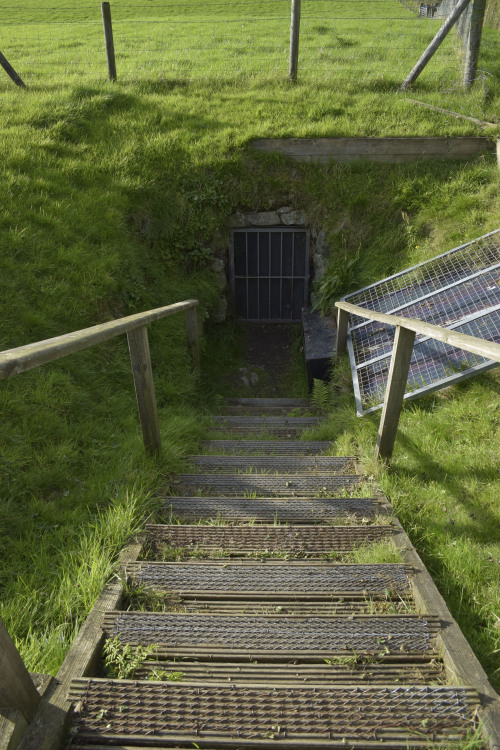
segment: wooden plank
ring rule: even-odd
[[[119,575],[103,589],[75,639],[56,677],[54,684],[42,700],[36,715],[26,734],[19,745],[17,750],[59,750],[66,730],[71,703],[66,697],[72,678],[89,676],[95,672],[103,641],[102,621],[106,612],[114,611],[120,607],[123,595],[122,581],[126,576],[126,566],[131,562],[136,561],[142,550],[142,542],[125,547],[120,556],[118,565]]]
[[[390,540],[402,553],[404,562],[412,567],[413,571],[410,581],[415,602],[422,613],[431,612],[439,617],[443,626],[439,634],[442,645],[442,653],[445,664],[451,673],[451,678],[461,684],[471,686],[478,691],[482,707],[479,718],[483,723],[483,734],[490,750],[500,750],[500,698],[491,685],[486,674],[468,642],[450,612],[444,600],[397,517],[393,517],[397,532]],[[389,502],[384,493],[378,489],[373,495],[380,501]]]
[[[110,6],[110,2],[101,2],[101,8],[104,32],[106,53],[107,58],[108,74],[111,81],[116,81],[117,77],[116,69],[115,54],[113,36],[112,23]]]
[[[382,413],[378,433],[375,454],[375,458],[389,459],[392,454],[397,432],[398,425],[407,383],[409,369],[415,337],[415,332],[402,327],[397,326],[387,383]]]
[[[198,300],[188,300],[181,302],[129,316],[63,335],[1,352],[0,357],[0,380],[21,373],[108,340],[142,326],[196,306]]]
[[[28,671],[16,647],[2,621],[0,619],[0,708],[20,711],[28,722],[32,720],[40,702],[40,696],[35,687]]]
[[[410,88],[439,47],[468,5],[471,0],[459,0],[458,4],[454,7],[445,21],[431,42],[404,81],[401,86],[402,91]]]
[[[147,330],[147,326],[143,326],[127,333],[129,349],[137,402],[146,453],[158,456],[161,452],[161,437],[156,402],[150,354]]]
[[[303,351],[308,381],[309,389],[312,389],[314,379],[326,381],[330,380],[330,373],[336,345],[336,323],[334,319],[328,316],[322,316],[317,312],[304,308],[302,313],[303,331]]]
[[[278,153],[292,158],[297,161],[308,161],[326,163],[330,161],[347,162],[362,159],[369,161],[395,163],[409,162],[422,158],[449,159],[464,159],[473,157],[493,147],[489,139],[482,137],[389,137],[387,138],[316,138],[262,139],[251,142],[251,147],[255,150],[267,153]]]
[[[347,335],[349,318],[349,314],[344,310],[338,307],[337,316],[337,330],[336,353],[335,357],[338,357],[346,351],[347,343]]]
[[[15,750],[19,743],[27,728],[28,724],[22,713],[20,711],[12,709],[0,709],[0,750]]]
[[[25,84],[21,78],[17,73],[4,55],[0,51],[0,65],[5,71],[13,81],[18,87],[26,88]]]
[[[192,307],[186,310],[186,327],[188,343],[190,349],[193,362],[194,371],[199,371],[200,367],[199,335],[197,315],[196,307]]]
[[[291,7],[290,49],[289,60],[289,79],[293,82],[297,81],[299,45],[300,31],[301,0],[292,0]]]
[[[468,335],[460,333],[418,320],[396,315],[382,313],[341,301],[335,303],[336,307],[359,317],[384,323],[394,326],[401,326],[423,336],[431,338],[500,363],[500,344]]]

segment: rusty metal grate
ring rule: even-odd
[[[282,663],[278,670],[275,663],[270,662],[256,663],[240,662],[230,663],[209,661],[205,662],[171,661],[146,661],[135,673],[135,679],[158,679],[158,675],[166,675],[166,679],[173,674],[183,681],[228,682],[273,685],[296,683],[303,685],[308,683],[321,684],[386,684],[397,682],[404,684],[425,684],[429,682],[441,682],[444,677],[443,663],[430,658],[425,661],[400,665],[396,663],[378,663],[360,660],[355,666],[331,659],[328,665],[324,662],[310,663]]]
[[[236,742],[301,740],[307,742],[321,742],[320,747],[331,748],[333,742],[360,741],[399,742],[406,748],[408,740],[412,745],[458,740],[474,727],[478,696],[474,690],[466,687],[428,686],[285,687],[278,689],[230,685],[173,684],[148,682],[123,682],[83,678],[71,681],[70,700],[78,701],[73,719],[76,736],[72,741],[73,747],[85,747],[98,742],[117,745],[130,744],[135,740],[143,746],[158,747],[164,742],[231,741]]]
[[[390,512],[389,507],[371,498],[264,498],[190,497],[172,497],[165,500],[162,511],[167,520],[169,516],[193,520],[223,518],[228,521],[251,521],[272,523],[305,524],[324,522],[339,517],[353,517],[359,522],[360,518],[372,518],[376,515]]]
[[[309,274],[309,234],[305,229],[274,227],[266,227],[261,229],[249,228],[234,230],[231,235],[231,252],[230,256],[231,278],[237,317],[248,320],[259,321],[277,321],[300,320],[302,308],[307,302]]]
[[[313,595],[299,594],[297,599],[287,598],[280,594],[272,597],[266,601],[263,594],[253,594],[249,597],[228,599],[216,594],[213,599],[204,599],[202,594],[192,594],[188,592],[180,596],[167,596],[166,608],[171,611],[226,615],[267,615],[284,614],[308,616],[327,616],[363,614],[384,614],[388,612],[395,614],[407,614],[414,610],[414,604],[408,595],[403,599],[393,593],[373,594],[368,597],[349,595]]]
[[[246,597],[252,594],[272,594],[274,598],[292,597],[297,599],[329,595],[383,595],[389,592],[400,595],[409,594],[408,568],[400,564],[354,565],[316,564],[306,563],[302,564],[278,563],[272,561],[264,563],[155,563],[146,562],[130,563],[127,567],[127,574],[136,584],[174,593],[204,595],[208,592],[218,592],[227,598],[237,596]]]
[[[208,474],[183,474],[178,477],[178,482],[185,494],[195,494],[200,491],[205,495],[235,496],[255,493],[257,495],[286,497],[291,496],[321,496],[325,497],[337,495],[344,490],[352,491],[366,478],[360,475],[342,475],[320,474],[313,476],[306,475],[266,474],[251,474],[245,473],[228,475]]]
[[[243,472],[253,474],[298,474],[307,473],[311,475],[327,473],[333,474],[338,473],[350,474],[355,472],[357,457],[323,456],[294,456],[264,457],[196,455],[187,456],[187,462],[191,469],[208,471],[227,474],[238,472]]]
[[[321,420],[317,417],[280,417],[276,416],[272,417],[258,416],[217,416],[212,418],[213,424],[220,427],[224,426],[231,427],[240,427],[245,428],[254,427],[262,430],[275,427],[284,429],[294,427],[302,429],[315,426],[319,424]]]
[[[340,526],[336,527],[310,526],[213,526],[147,525],[146,529],[154,543],[198,552],[222,550],[234,555],[280,552],[303,556],[321,554],[349,552],[359,546],[389,538],[395,532],[391,526],[374,526],[362,527]]]
[[[243,455],[248,456],[253,454],[258,455],[319,455],[332,448],[333,443],[326,441],[297,441],[259,440],[255,441],[249,440],[208,440],[200,442],[200,448],[206,453],[220,454]]]
[[[244,615],[224,616],[197,614],[138,612],[129,611],[106,614],[104,618],[104,630],[111,637],[119,636],[123,643],[154,644],[168,648],[188,648],[236,650],[283,651],[307,651],[371,653],[428,653],[434,650],[434,640],[440,624],[438,619],[432,616],[406,615],[397,615],[326,617],[302,617],[282,615],[256,617]]]

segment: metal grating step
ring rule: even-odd
[[[220,551],[235,555],[280,553],[303,556],[349,552],[357,547],[389,538],[395,532],[391,526],[290,526],[217,526],[147,525],[146,529],[152,542],[157,545],[161,544],[197,553]]]
[[[206,496],[215,495],[227,496],[248,495],[253,493],[257,495],[287,497],[292,496],[308,497],[321,496],[336,496],[345,491],[353,492],[365,478],[360,475],[342,475],[320,474],[313,476],[278,474],[280,475],[246,474],[218,475],[214,474],[183,474],[178,477],[177,483],[183,488],[185,494],[196,494],[200,492]]]
[[[375,596],[406,596],[410,593],[409,570],[405,565],[398,564],[352,565],[338,565],[326,563],[298,563],[267,561],[263,563],[232,562],[224,563],[179,563],[137,562],[127,564],[127,575],[135,584],[184,596],[202,596],[218,594],[218,599],[243,599],[265,596],[268,602],[270,596],[277,602],[283,599],[292,599],[296,601],[311,601],[315,599],[346,596],[368,597]]]
[[[286,417],[236,416],[217,416],[212,418],[213,423],[218,426],[241,427],[249,427],[254,426],[258,429],[264,429],[276,427],[280,429],[290,427],[296,427],[302,429],[316,425],[322,420],[317,417]]]
[[[220,416],[212,418],[212,424],[210,431],[221,431],[225,433],[251,432],[264,434],[269,433],[277,434],[289,437],[302,431],[316,426],[322,421],[316,417],[287,417],[283,416],[279,417],[247,416]]]
[[[246,456],[255,455],[286,455],[290,456],[311,455],[318,455],[324,453],[333,447],[333,443],[326,441],[310,441],[248,440],[208,440],[200,442],[200,448],[206,453],[238,455]]]
[[[478,697],[475,690],[465,687],[429,686],[371,686],[339,687],[325,686],[283,687],[278,690],[266,686],[185,684],[104,680],[81,678],[72,681],[69,698],[77,703],[73,721],[76,734],[72,740],[72,748],[90,747],[100,742],[113,746],[162,747],[177,744],[210,747],[245,747],[293,744],[300,747],[332,748],[334,744],[344,748],[346,742],[364,747],[388,743],[393,747],[428,745],[441,741],[457,741],[474,728]]]
[[[154,644],[160,654],[178,649],[198,654],[208,650],[212,655],[218,653],[223,657],[228,650],[239,653],[258,652],[261,657],[267,652],[284,652],[298,656],[322,652],[326,657],[333,652],[337,654],[374,654],[380,657],[393,654],[398,656],[436,652],[436,636],[441,622],[431,615],[353,615],[329,617],[303,617],[287,615],[262,616],[242,615],[215,615],[160,612],[125,611],[106,613],[103,622],[103,629],[108,637],[119,637],[122,643],[147,645]]]
[[[224,403],[229,406],[254,407],[269,407],[306,408],[311,407],[312,403],[310,399],[304,398],[226,398]]]
[[[195,469],[227,474],[235,473],[266,474],[306,474],[310,475],[327,473],[332,474],[353,474],[356,469],[357,457],[321,456],[280,456],[276,457],[262,456],[248,457],[238,456],[191,455],[186,457],[188,463]]]
[[[333,685],[372,684],[388,684],[392,682],[403,684],[421,684],[442,682],[444,678],[443,663],[434,659],[401,665],[390,663],[378,663],[359,659],[356,663],[356,657],[334,657],[327,662],[309,663],[281,663],[278,669],[275,663],[221,662],[200,662],[148,660],[135,672],[134,677],[140,680],[144,679],[178,681],[229,682],[251,684],[270,684],[277,685],[295,683],[301,684],[308,683]]]
[[[319,412],[313,406],[300,406],[296,407],[286,406],[268,406],[248,405],[220,406],[219,413],[223,416],[289,416],[302,417],[313,416]]]
[[[392,509],[386,504],[373,498],[248,498],[226,497],[166,497],[161,512],[167,521],[169,516],[194,521],[205,519],[223,519],[229,522],[246,522],[300,524],[324,523],[342,517],[347,521],[350,517],[359,524],[359,518],[372,519],[376,516],[392,513]]]

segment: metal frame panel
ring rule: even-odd
[[[293,305],[294,280],[301,280],[304,285],[303,305],[307,303],[309,291],[309,279],[310,275],[309,266],[310,236],[308,229],[304,227],[294,226],[264,226],[260,227],[244,227],[236,228],[231,231],[230,254],[230,276],[233,295],[236,300],[236,279],[246,279],[246,317],[241,318],[252,322],[271,323],[297,322],[301,317],[271,317],[271,306],[272,300],[271,279],[279,279],[280,293],[279,307],[281,316],[283,312],[283,279],[291,279],[291,296]],[[257,276],[250,276],[248,264],[248,236],[256,233],[258,238],[260,233],[269,233],[270,238],[269,245],[269,258],[268,275],[261,275],[260,260],[260,242],[257,238]],[[249,278],[254,278],[258,281],[262,279],[269,279],[268,302],[269,317],[254,317],[250,315],[249,302],[250,298],[249,291]],[[246,276],[237,275],[235,265],[235,233],[245,233],[246,237],[245,254],[246,258]],[[295,237],[299,232],[305,235],[305,263],[304,274],[295,274],[296,261],[295,256]],[[271,234],[280,234],[280,274],[271,274]],[[283,236],[286,234],[292,235],[292,263],[291,274],[283,274]],[[257,283],[257,311],[261,312],[261,285]]]
[[[445,321],[436,323],[448,329],[458,329],[474,322],[489,330],[472,333],[486,339],[500,342],[500,228],[478,238],[345,296],[344,300],[370,308],[427,320],[426,311],[432,323],[440,304]],[[415,343],[405,399],[412,399],[458,382],[497,366],[496,362],[468,354],[451,346],[436,343],[436,356],[425,357],[420,348],[431,338],[422,336]],[[348,328],[347,346],[350,359],[357,413],[359,417],[382,408],[383,392],[380,396],[381,402],[374,405],[364,396],[363,375],[366,382],[385,379],[380,370],[377,377],[369,371],[375,364],[385,362],[389,365],[393,347],[388,349],[389,342],[394,340],[395,330],[381,325],[373,332],[378,334],[380,340],[374,339],[369,347],[369,325],[376,325],[374,321],[354,317]],[[448,349],[452,364],[455,353],[459,370],[443,378],[435,377],[443,363],[443,358]],[[418,305],[422,306],[417,315],[404,312]],[[408,280],[407,284],[389,283],[400,278],[403,283],[406,276]],[[390,297],[399,299],[396,305],[390,305]],[[357,336],[365,329],[367,338]],[[425,385],[414,387],[418,382],[423,380]],[[373,349],[373,357],[364,358]],[[423,378],[421,373],[425,370],[429,377]]]

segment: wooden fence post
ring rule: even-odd
[[[397,325],[384,402],[375,452],[375,458],[389,459],[392,455],[402,406],[406,388],[410,363],[413,351],[415,332]]]
[[[300,32],[300,24],[301,0],[292,0],[291,11],[290,47],[289,66],[289,79],[294,82],[297,80],[299,44]]]
[[[110,80],[115,81],[117,78],[116,67],[112,25],[110,3],[108,2],[101,2],[101,7],[104,31],[106,49],[108,72]]]
[[[8,633],[2,621],[0,619],[0,707],[20,711],[28,723],[32,722],[40,701],[40,696],[34,685],[30,675],[18,651]]]
[[[193,363],[193,367],[195,371],[199,371],[200,367],[199,336],[196,307],[192,307],[186,310],[186,327],[188,343],[191,352]]]
[[[415,81],[425,67],[440,45],[471,0],[461,0],[451,12],[431,42],[401,86],[402,91],[408,89]]]
[[[346,351],[347,341],[347,334],[349,317],[349,313],[339,308],[338,307],[337,318],[337,328],[336,351],[336,358],[337,358]]]
[[[26,88],[26,86],[20,77],[2,53],[0,51],[0,64],[5,71],[13,81],[17,85],[22,88]]]
[[[159,455],[161,451],[161,437],[155,396],[147,329],[145,325],[127,332],[128,342],[137,401],[145,448],[150,455]]]
[[[463,84],[467,87],[473,84],[476,76],[482,33],[486,4],[486,0],[473,0],[472,9],[466,42]]]

